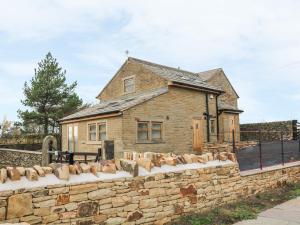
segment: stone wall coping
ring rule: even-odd
[[[6,151],[17,152],[24,153],[33,154],[42,155],[42,152],[32,151],[26,150],[22,150],[12,149],[0,148],[0,151]]]
[[[11,185],[15,182],[15,188],[12,188],[15,194],[18,193],[30,192],[35,189],[43,188],[46,189],[50,189],[62,187],[70,187],[79,185],[90,184],[116,183],[123,183],[130,182],[134,180],[146,180],[144,181],[150,180],[154,177],[163,177],[166,173],[169,176],[174,176],[174,174],[178,174],[191,173],[190,171],[196,171],[198,172],[202,170],[220,169],[225,168],[233,167],[237,167],[237,163],[231,161],[227,161],[221,165],[207,165],[204,167],[195,168],[191,168],[183,170],[168,172],[163,172],[155,173],[133,177],[129,174],[123,177],[108,178],[95,177],[95,180],[84,180],[84,176],[83,179],[79,181],[78,177],[87,174],[75,175],[76,180],[63,181],[62,180],[57,183],[49,183],[50,181],[39,185],[33,187],[29,187],[24,184],[20,186],[20,182],[22,183],[25,179],[28,184],[28,182],[25,177],[21,177],[21,181],[12,181],[9,185]],[[53,174],[49,175],[48,179],[53,181],[54,177],[57,178]],[[2,191],[6,191],[8,187],[6,187],[0,190],[0,195]],[[44,180],[46,177],[42,178],[39,178]],[[2,185],[6,185],[8,183],[2,184]],[[39,182],[38,180],[34,182]],[[1,183],[0,188],[1,189]]]
[[[277,165],[266,167],[261,170],[259,169],[255,169],[251,170],[243,171],[240,172],[240,175],[244,177],[246,176],[250,176],[252,175],[265,173],[277,170],[281,170],[287,168],[293,167],[300,166],[300,161],[296,161],[296,162],[285,163],[284,165],[279,164]]]

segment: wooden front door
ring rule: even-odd
[[[222,118],[223,122],[222,121],[223,127],[223,131],[222,133],[223,137],[223,141],[231,143],[232,141],[232,131],[235,130],[235,119],[234,115],[223,114]]]
[[[202,151],[203,145],[203,119],[197,118],[198,119],[193,119],[193,150],[198,151]]]

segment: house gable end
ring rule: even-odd
[[[212,74],[206,81],[209,83],[213,81],[211,80],[216,80],[216,81],[220,80],[220,76],[223,76],[224,77],[223,81],[226,80],[226,81],[237,98],[239,98],[239,96],[233,86],[223,70],[224,69],[219,68],[217,72]],[[221,82],[217,82],[215,83],[219,85],[219,86],[223,86]],[[227,89],[228,90],[223,90],[226,92],[229,90]]]
[[[126,60],[126,61],[117,72],[114,76],[102,90],[97,97],[98,100],[105,101],[115,99],[128,95],[140,93],[141,92],[168,86],[168,80],[161,77],[149,70],[145,68],[140,64],[134,61],[130,60]],[[134,83],[134,91],[129,93],[125,93],[124,88],[124,81],[128,78],[132,78]]]

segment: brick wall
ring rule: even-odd
[[[15,222],[23,221],[33,224],[74,224],[78,225],[101,224],[163,224],[184,214],[206,210],[237,201],[252,195],[284,184],[297,182],[300,178],[300,165],[244,176],[240,176],[237,164],[228,164],[230,165],[182,171],[171,173],[151,175],[146,177],[126,178],[74,185],[51,185],[47,187],[0,192],[0,222]]]

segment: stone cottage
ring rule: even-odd
[[[62,150],[77,151],[97,151],[105,140],[113,140],[115,157],[119,157],[123,151],[129,151],[133,150],[139,152],[149,151],[160,152],[172,152],[176,153],[202,151],[206,143],[214,143],[228,141],[232,138],[232,130],[239,131],[239,115],[242,111],[238,109],[237,101],[239,97],[221,68],[203,72],[195,73],[129,57],[96,98],[100,100],[98,104],[65,117],[60,120],[62,128]]]

